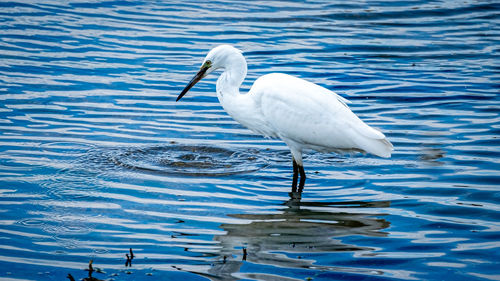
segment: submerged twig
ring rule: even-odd
[[[131,267],[132,265],[132,261],[135,256],[133,253],[132,248],[129,248],[130,255],[128,254],[126,254],[126,258],[127,258],[125,265],[126,267],[130,266]]]

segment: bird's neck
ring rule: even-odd
[[[239,52],[229,58],[224,68],[223,72],[218,79],[216,86],[217,96],[224,109],[232,115],[230,111],[235,110],[237,106],[234,104],[239,102],[238,101],[241,96],[239,90],[240,87],[247,74],[247,64],[245,58]]]
[[[252,101],[249,100],[247,94],[240,94],[239,89],[247,73],[247,65],[246,61],[242,55],[239,52],[238,55],[233,56],[228,64],[224,67],[224,71],[217,80],[216,89],[218,98],[225,111],[235,120],[245,125],[245,116],[251,115],[254,107]]]
[[[245,58],[239,53],[231,57],[224,68],[224,72],[220,76],[217,81],[216,87],[218,99],[222,102],[228,96],[235,95],[239,95],[239,89],[242,83],[246,76],[247,72],[247,64]]]

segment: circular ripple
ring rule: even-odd
[[[41,220],[33,218],[26,218],[28,219],[23,219],[17,222],[22,225],[31,227],[36,226],[40,226],[45,224],[45,222]]]
[[[251,150],[243,151],[232,150],[225,148],[210,146],[172,145],[170,146],[161,146],[137,148],[114,151],[110,153],[109,158],[112,162],[119,166],[141,171],[155,173],[172,175],[197,176],[221,176],[253,172],[263,168],[267,165],[266,161],[261,157],[254,156],[256,152]]]
[[[45,143],[40,146],[45,150],[43,151],[50,152],[63,153],[66,155],[80,155],[87,152],[88,151],[93,148],[95,148],[95,146],[90,144],[78,142],[53,142],[49,143]]]

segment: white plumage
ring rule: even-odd
[[[259,134],[269,137],[282,139],[289,147],[293,155],[294,172],[293,187],[296,188],[299,172],[301,176],[299,188],[303,187],[305,180],[305,174],[303,168],[302,153],[303,149],[312,149],[324,152],[341,151],[365,151],[381,157],[390,157],[393,147],[383,133],[369,126],[357,117],[347,106],[348,100],[325,88],[302,79],[285,74],[275,73],[265,75],[257,79],[247,94],[240,94],[239,89],[247,73],[247,67],[246,60],[238,49],[228,45],[221,45],[211,50],[206,57],[200,70],[177,98],[178,101],[194,84],[216,69],[224,69],[217,82],[216,90],[219,101],[228,114],[244,126]]]

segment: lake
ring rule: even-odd
[[[500,280],[500,138],[499,68],[500,4],[496,1],[302,1],[12,1],[0,1],[0,280],[66,280],[69,273],[77,280],[88,276],[89,260],[93,260],[93,278],[112,280]],[[292,169],[290,152],[283,142],[257,136],[225,114],[215,95],[215,73],[197,84],[179,103],[174,100],[198,70],[208,50],[220,44],[230,44],[242,50],[250,69],[241,91],[246,92],[258,76],[273,72],[287,73],[324,86],[351,101],[350,108],[367,123],[385,133],[396,149],[389,159],[359,153],[345,154],[306,152],[304,162],[308,178],[303,193],[291,192]],[[126,256],[132,248],[134,256],[129,267]]]

